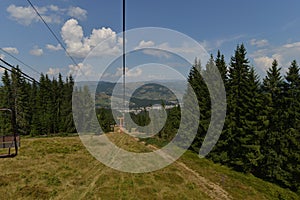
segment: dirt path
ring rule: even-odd
[[[206,194],[213,199],[220,200],[229,200],[233,198],[228,194],[229,193],[222,188],[222,187],[217,184],[214,183],[202,176],[197,173],[197,172],[190,168],[184,163],[177,160],[174,163],[184,170],[188,172],[190,177],[189,178],[197,183],[203,189],[202,191]],[[148,145],[146,146],[153,150],[158,150],[158,148],[152,145]],[[160,156],[165,157],[170,159],[170,155],[168,155],[164,153],[165,154]]]

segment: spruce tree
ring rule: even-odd
[[[203,140],[208,128],[209,122],[207,117],[207,113],[210,109],[208,108],[209,102],[209,95],[207,87],[201,74],[203,71],[200,60],[196,59],[195,60],[194,64],[191,69],[188,77],[188,81],[190,85],[192,90],[194,91],[198,101],[199,110],[200,110],[199,122],[199,126],[194,140],[191,146],[191,149],[196,152],[199,152],[199,150],[202,144]],[[192,104],[192,105],[195,103],[188,103],[190,97],[186,96],[185,101],[187,105]],[[191,94],[191,91],[188,91],[187,94]],[[190,114],[193,114],[192,110]]]
[[[247,103],[248,109],[246,112],[245,121],[245,125],[244,130],[246,133],[244,138],[240,138],[242,144],[245,151],[243,156],[245,160],[243,168],[245,172],[257,173],[260,167],[259,165],[260,161],[263,157],[261,151],[260,141],[264,132],[264,121],[263,117],[264,113],[262,111],[264,107],[263,100],[260,89],[260,84],[258,75],[255,73],[254,68],[250,68],[250,72],[248,78],[248,96]]]
[[[215,60],[215,64],[218,69],[223,81],[225,86],[226,86],[227,80],[228,79],[227,74],[228,72],[224,56],[223,53],[221,56],[220,50],[218,50],[216,59]]]
[[[30,130],[30,134],[31,136],[35,136],[41,134],[40,131],[40,125],[41,127],[40,120],[40,116],[39,107],[38,103],[41,101],[39,99],[40,97],[38,93],[38,87],[36,83],[37,82],[33,82],[31,86],[30,98],[31,112],[32,113],[31,117]]]
[[[250,70],[249,61],[246,57],[247,52],[243,44],[242,45],[238,45],[235,51],[235,55],[231,57],[229,70],[228,91],[227,89],[228,97],[228,107],[226,127],[226,140],[225,145],[226,145],[224,150],[228,152],[229,165],[240,171],[248,171],[249,157],[245,156],[251,151],[249,144],[251,136],[247,135],[250,134],[246,131],[247,123],[247,118],[248,114],[250,108],[248,104],[250,98],[252,98],[252,95],[249,91],[249,78]]]
[[[281,68],[278,68],[278,61],[274,60],[271,68],[267,71],[267,75],[263,81],[264,103],[268,122],[265,133],[261,142],[262,152],[265,157],[261,160],[260,167],[261,169],[259,175],[260,176],[272,182],[275,182],[283,184],[284,178],[284,172],[282,168],[283,164],[285,161],[282,152],[283,143],[281,141],[284,135],[284,115],[283,104],[284,106],[283,97],[283,84],[284,86],[283,78],[280,73]]]
[[[294,59],[291,64],[285,77],[286,81],[285,96],[285,100],[284,104],[286,105],[285,111],[285,115],[284,115],[286,119],[285,124],[285,134],[281,141],[283,143],[282,150],[283,154],[286,158],[286,162],[284,163],[283,168],[286,171],[285,176],[286,180],[284,185],[295,191],[300,191],[300,163],[299,165],[300,157],[300,133],[299,135],[300,129],[300,80],[299,67]]]
[[[11,86],[11,79],[6,69],[2,77],[2,81],[3,85],[1,88],[1,96],[2,94],[1,103],[1,108],[5,108],[13,110],[14,109],[13,104],[13,98]],[[12,132],[11,117],[10,115],[12,114],[5,112],[1,112],[1,126],[0,135],[4,135],[11,134]]]

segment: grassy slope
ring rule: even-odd
[[[198,158],[195,154],[188,152],[177,162],[165,168],[155,172],[144,174],[132,174],[119,172],[105,166],[93,158],[81,144],[79,137],[56,137],[52,138],[34,138],[22,140],[22,147],[18,156],[14,158],[0,159],[0,199],[118,199],[211,199],[214,195],[215,190],[208,191],[212,185],[222,188],[228,193],[228,198],[237,199],[277,199],[280,197],[283,199],[300,199],[296,194],[269,183],[265,182],[250,175],[246,175],[235,172],[225,167],[214,164],[207,160]],[[110,134],[111,139],[118,143],[123,147],[135,151],[147,151],[147,148],[142,144],[137,142],[131,138],[118,134]]]

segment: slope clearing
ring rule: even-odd
[[[288,190],[283,189],[273,184],[265,182],[250,175],[245,175],[231,170],[227,168],[213,163],[205,159],[199,159],[195,153],[188,152],[177,161],[171,165],[163,169],[154,172],[142,174],[133,174],[120,172],[107,167],[95,159],[89,154],[80,141],[79,137],[54,137],[50,138],[33,138],[23,139],[19,155],[14,158],[0,159],[0,193],[1,199],[299,199],[300,197]],[[133,151],[150,151],[152,147],[148,147],[143,144],[124,134],[115,134],[109,134],[110,139],[123,148]]]

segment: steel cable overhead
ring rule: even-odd
[[[47,28],[57,41],[62,47],[66,53],[67,55],[76,67],[77,65],[78,67],[78,65],[74,58],[70,55],[65,46],[60,40],[54,32],[47,23],[35,7],[31,2],[30,0],[26,0],[38,16],[45,25]]]
[[[7,51],[2,48],[0,48],[1,51],[13,58],[19,62],[33,71],[40,75],[40,72],[35,69],[33,69],[35,68],[25,63],[21,60]]]
[[[22,74],[23,77],[27,80],[31,82],[35,82],[39,84],[39,82],[35,80],[35,79],[23,72],[19,69],[15,67],[6,61],[1,58],[0,57],[0,61],[1,61],[5,64],[11,68],[13,68],[11,69],[10,69],[1,65],[0,66],[2,68],[8,71],[13,72],[13,70],[12,69],[16,70],[17,71]]]

